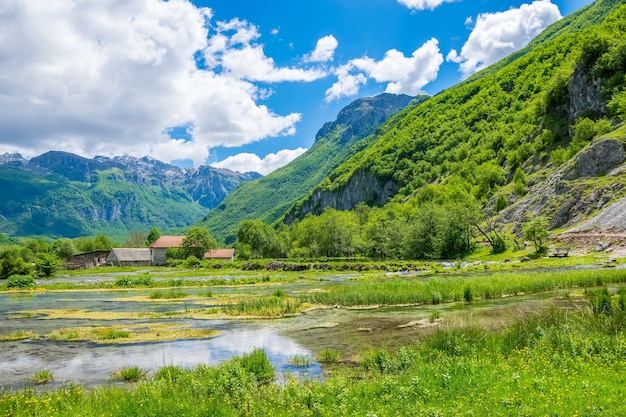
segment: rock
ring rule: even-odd
[[[602,139],[594,142],[588,147],[575,156],[570,164],[566,168],[562,178],[566,180],[571,180],[583,177],[591,177],[605,174],[626,161],[626,153],[622,144],[620,141],[611,139]]]
[[[610,243],[605,242],[601,242],[595,247],[595,251],[597,252],[601,252],[606,250],[610,247]]]
[[[527,262],[531,260],[531,258],[527,256],[525,256],[521,258],[520,261],[521,262]]]

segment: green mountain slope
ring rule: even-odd
[[[340,111],[335,122],[326,123],[318,133],[315,142],[309,150],[287,165],[264,177],[241,185],[228,196],[218,207],[207,214],[201,224],[208,228],[218,240],[234,241],[238,225],[245,219],[260,219],[269,224],[280,218],[293,203],[304,196],[326,176],[349,157],[363,149],[372,142],[373,137],[368,137],[382,123],[412,101],[416,104],[425,100],[428,96],[421,96],[414,99],[404,95],[383,94],[376,97],[359,99]]]
[[[288,212],[285,219],[288,223],[309,213],[320,214],[324,208],[350,209],[363,200],[371,204],[383,204],[388,201],[402,202],[416,198],[423,200],[432,198],[437,187],[454,183],[469,191],[488,208],[499,194],[508,197],[508,201],[521,198],[527,190],[523,188],[545,178],[584,148],[595,135],[612,131],[624,117],[626,110],[626,8],[623,0],[599,0],[549,28],[526,48],[410,110],[401,118],[394,118],[381,128],[382,134],[366,149],[352,157],[334,171]]]
[[[27,161],[18,154],[0,156],[0,188],[4,195],[0,202],[0,231],[10,236],[23,236],[36,235],[58,237],[76,237],[101,233],[113,237],[125,237],[131,230],[147,231],[154,227],[164,230],[187,227],[202,217],[208,208],[213,207],[241,182],[259,177],[253,173],[242,174],[206,167],[185,170],[150,158],[117,157],[112,159],[103,157],[88,159],[66,152],[50,152]]]

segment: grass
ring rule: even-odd
[[[303,305],[302,301],[298,298],[270,296],[272,297],[257,297],[249,299],[245,299],[230,305],[226,305],[222,307],[225,314],[233,316],[243,316],[266,317],[270,318],[275,317],[280,317],[297,314],[301,312]]]
[[[39,370],[34,373],[29,379],[29,383],[30,382],[36,385],[43,385],[53,381],[54,379],[54,374],[50,371],[46,369],[44,370]]]
[[[134,366],[135,367],[129,367],[114,371],[111,375],[113,379],[131,383],[134,383],[146,378],[148,372],[138,367]]]
[[[29,339],[33,339],[38,337],[36,334],[31,331],[25,330],[19,330],[21,331],[16,331],[6,335],[0,335],[0,341],[12,341]]]
[[[140,381],[132,387],[101,386],[87,391],[73,384],[49,392],[37,393],[31,390],[0,392],[0,415],[23,416],[39,415],[72,416],[149,416],[153,415],[218,416],[246,416],[269,415],[277,416],[412,415],[420,416],[599,415],[626,415],[626,407],[622,397],[626,376],[626,313],[620,305],[620,294],[610,293],[611,311],[595,312],[590,305],[574,308],[520,313],[517,321],[498,331],[472,326],[437,329],[418,344],[407,345],[393,352],[382,349],[366,352],[348,366],[338,365],[322,380],[288,377],[277,384],[271,383],[276,376],[264,351],[259,349],[213,367],[202,365],[189,370],[171,366],[159,370],[151,377],[138,367],[119,378]]]
[[[475,274],[450,277],[440,276],[429,278],[412,278],[408,279],[396,278],[381,280],[371,280],[329,285],[326,291],[311,293],[302,296],[304,301],[325,305],[357,306],[419,304],[438,304],[442,302],[481,299],[490,299],[513,295],[535,293],[565,288],[594,286],[609,283],[617,283],[626,282],[626,271],[599,269],[597,270],[560,271],[526,272],[504,272],[479,275]]]
[[[297,354],[288,358],[288,363],[296,367],[308,367],[312,365],[313,359],[310,355],[297,355]]]
[[[340,353],[338,350],[332,349],[324,349],[316,357],[319,362],[326,363],[335,363],[339,361],[340,357]]]
[[[213,337],[220,333],[214,330],[208,329],[193,328],[183,325],[176,325],[160,324],[156,323],[138,328],[128,328],[122,325],[107,327],[85,327],[63,328],[51,332],[46,336],[49,340],[62,342],[75,341],[88,341],[105,344],[135,343],[160,341],[182,339],[192,339]]]
[[[171,290],[169,291],[156,291],[152,292],[149,296],[150,299],[180,299],[185,298],[189,296],[188,294],[182,291],[177,291]]]

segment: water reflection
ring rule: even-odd
[[[146,370],[153,371],[164,366],[173,365],[191,368],[201,364],[216,365],[234,356],[239,356],[256,348],[263,348],[274,366],[279,373],[302,373],[307,376],[317,376],[321,374],[321,367],[315,363],[305,368],[295,368],[287,362],[295,355],[313,356],[311,352],[289,338],[280,335],[270,327],[266,327],[253,323],[240,323],[221,335],[210,339],[194,340],[181,340],[168,342],[110,346],[104,346],[87,343],[13,342],[5,342],[5,348],[0,351],[0,367],[3,371],[0,382],[3,387],[21,388],[25,381],[38,370],[47,369],[54,373],[56,385],[69,381],[94,386],[109,381],[112,372],[125,367],[137,366]]]

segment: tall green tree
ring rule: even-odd
[[[533,219],[529,222],[524,225],[523,230],[525,238],[532,241],[535,249],[535,253],[540,253],[545,252],[547,248],[545,244],[545,239],[549,234],[549,226],[547,218],[542,216],[538,216]]]
[[[185,253],[185,257],[194,256],[201,260],[204,256],[204,253],[210,249],[217,248],[217,242],[209,232],[207,229],[195,226],[190,228],[182,242],[182,248]]]
[[[259,258],[264,256],[270,254],[274,244],[275,236],[275,232],[273,228],[260,220],[244,220],[240,225],[237,234],[238,242],[249,245],[251,252],[251,256],[254,258]]]
[[[154,227],[149,231],[145,241],[146,246],[148,246],[154,242],[160,237],[161,237],[161,233],[158,228]]]

